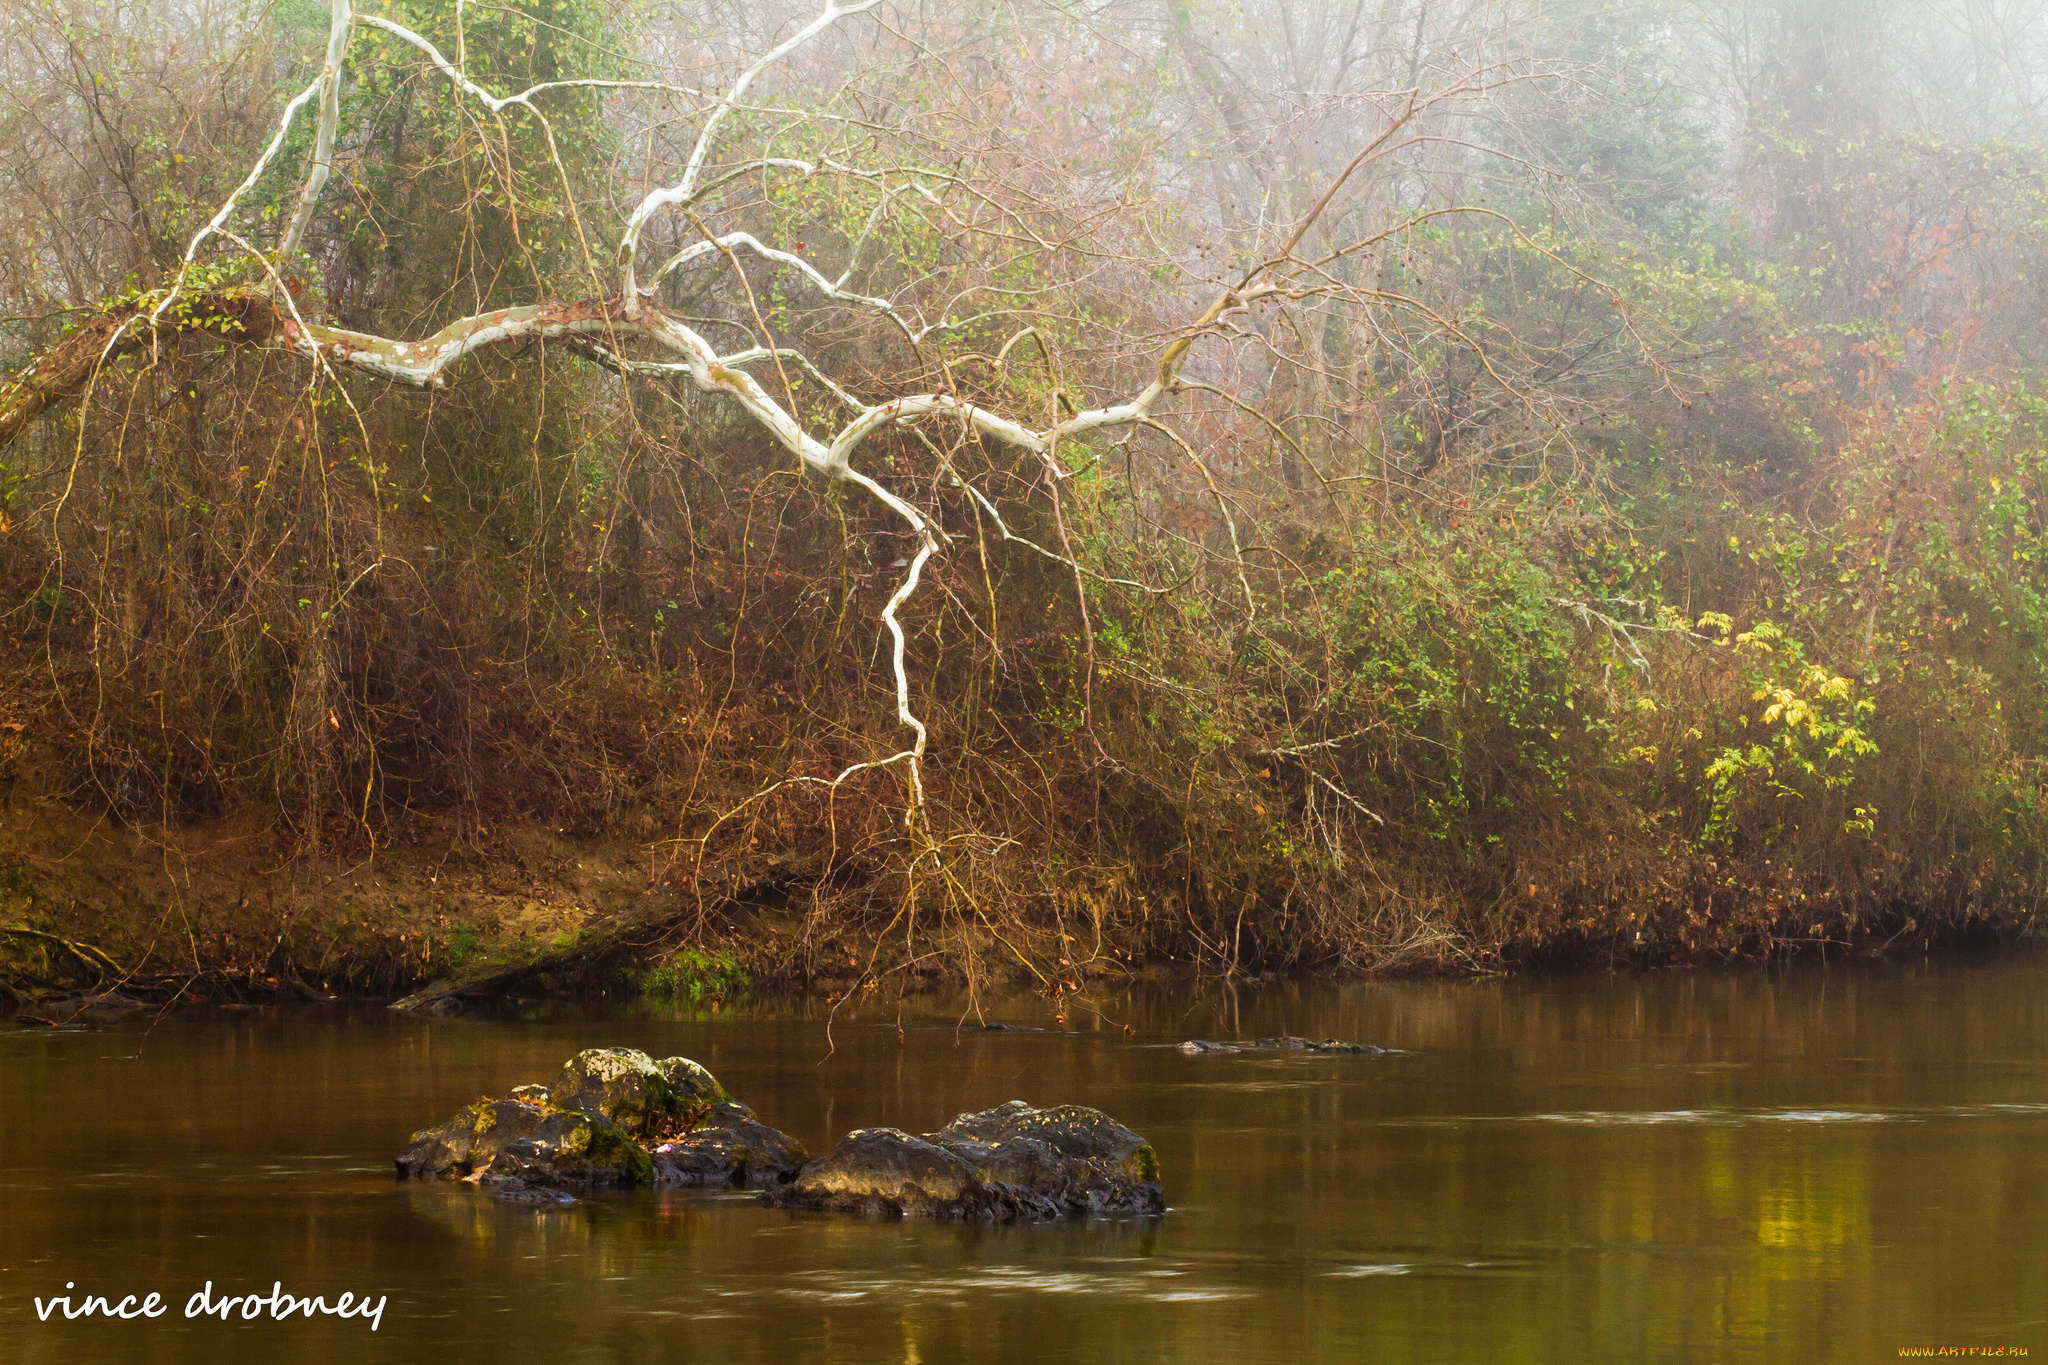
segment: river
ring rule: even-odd
[[[769,1001],[719,1010],[626,1003],[546,1004],[493,1016],[422,1019],[367,1005],[233,1012],[201,1008],[75,1034],[0,1025],[0,1358],[16,1362],[772,1361],[776,1362],[1878,1360],[1921,1346],[2048,1346],[2048,959],[1444,982],[1151,985],[1105,993],[1060,1031],[1044,1002],[1027,996],[987,1006],[987,1016],[1048,1031],[957,1029],[958,1000],[871,1001],[829,1023],[823,1004]],[[1172,1208],[1164,1217],[1002,1227],[864,1221],[771,1211],[738,1194],[689,1191],[610,1193],[551,1209],[502,1204],[463,1186],[401,1184],[390,1163],[410,1134],[480,1095],[551,1077],[570,1054],[598,1044],[689,1056],[816,1154],[855,1126],[934,1130],[956,1114],[1012,1099],[1097,1105],[1153,1141]],[[185,1317],[187,1298],[210,1281],[216,1294],[374,1295],[378,1320]],[[1384,1056],[1181,1055],[1174,1042],[1283,1034],[1356,1039],[1400,1050]],[[38,1318],[37,1297],[155,1293],[167,1310],[157,1319]]]

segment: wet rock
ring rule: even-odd
[[[554,1206],[573,1204],[577,1202],[575,1198],[559,1190],[528,1184],[521,1181],[509,1180],[493,1186],[492,1193],[496,1199],[507,1202]]]
[[[1347,1054],[1380,1054],[1390,1050],[1371,1045],[1346,1042],[1334,1039],[1328,1039],[1319,1042],[1293,1036],[1260,1039],[1252,1046],[1263,1049],[1297,1050],[1318,1053]]]
[[[97,994],[37,1001],[36,1008],[42,1015],[61,1020],[67,1020],[82,1017],[108,1017],[131,1012],[144,1008],[144,1002],[110,991]]]
[[[699,1104],[715,1104],[729,1099],[728,1094],[707,1069],[690,1059],[678,1056],[668,1058],[654,1064],[679,1099]]]
[[[810,1156],[800,1142],[760,1122],[754,1111],[742,1104],[725,1101],[714,1104],[702,1124],[654,1146],[651,1152],[655,1185],[763,1187],[789,1183]]]
[[[477,1178],[482,1185],[523,1185],[549,1188],[619,1186],[654,1182],[652,1158],[627,1129],[602,1116],[578,1111],[558,1111],[546,1114],[527,1137],[501,1145],[487,1165],[480,1168]]]
[[[925,1139],[891,1128],[853,1130],[827,1155],[804,1166],[792,1184],[770,1194],[771,1201],[802,1208],[889,1217],[910,1216],[977,1219],[989,1216],[992,1200],[975,1167],[964,1158]]]
[[[506,1100],[480,1099],[440,1126],[415,1133],[406,1152],[396,1159],[398,1174],[423,1179],[470,1179],[513,1199],[525,1188],[549,1190],[651,1183],[760,1185],[788,1180],[809,1156],[800,1143],[760,1122],[752,1110],[731,1102],[710,1072],[690,1059],[675,1057],[656,1062],[634,1048],[589,1049],[569,1061],[552,1085],[521,1085]],[[648,1147],[663,1149],[659,1166]]]
[[[460,1179],[490,1164],[504,1146],[531,1136],[548,1114],[544,1107],[518,1099],[492,1100],[484,1096],[444,1124],[414,1133],[407,1151],[396,1159],[399,1175],[422,1179]]]
[[[1159,1213],[1165,1208],[1156,1155],[1143,1138],[1097,1109],[1070,1105],[1038,1109],[1016,1100],[979,1113],[960,1115],[930,1140],[969,1161],[986,1182],[1013,1187],[1041,1196],[1070,1213]]]
[[[1073,1105],[1037,1110],[1019,1100],[979,1113],[960,1116],[938,1133],[920,1137],[894,1129],[863,1129],[850,1134],[825,1157],[804,1166],[791,1185],[768,1194],[769,1201],[793,1207],[876,1215],[996,1220],[1052,1218],[1070,1214],[1161,1212],[1165,1208],[1154,1150],[1135,1133],[1096,1110]]]
[[[801,1143],[761,1122],[755,1111],[730,1099],[709,1071],[685,1057],[655,1061],[633,1048],[601,1048],[579,1053],[550,1086],[520,1085],[509,1099],[481,1098],[438,1127],[419,1130],[395,1164],[402,1177],[470,1180],[511,1201],[548,1203],[559,1190],[641,1184],[765,1187],[767,1199],[785,1206],[875,1215],[994,1220],[1164,1210],[1155,1156],[1143,1139],[1097,1110],[1073,1105],[1036,1109],[1020,1101],[958,1117],[937,1134],[919,1136],[888,1128],[856,1130],[821,1159],[811,1161]]]
[[[1390,1051],[1384,1048],[1332,1039],[1317,1041],[1290,1035],[1229,1044],[1217,1043],[1199,1039],[1187,1040],[1177,1045],[1177,1050],[1186,1055],[1233,1054],[1248,1050],[1278,1050],[1330,1054],[1378,1054]]]
[[[681,1063],[697,1072],[715,1088],[708,1072],[683,1058],[670,1059],[668,1064],[658,1064],[645,1053],[631,1048],[600,1048],[586,1050],[570,1060],[547,1091],[547,1103],[554,1109],[599,1115],[637,1136],[657,1130],[665,1120],[675,1117],[680,1106],[675,1086],[661,1066]]]

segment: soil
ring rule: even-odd
[[[452,819],[418,818],[407,835],[385,846],[343,858],[293,853],[269,824],[250,818],[147,832],[80,814],[61,801],[16,792],[0,802],[0,926],[24,927],[98,948],[121,967],[124,987],[182,983],[182,998],[307,990],[323,994],[393,995],[424,982],[495,967],[506,980],[545,974],[555,989],[576,977],[658,956],[684,940],[712,946],[757,980],[785,977],[797,969],[789,927],[770,909],[702,914],[695,898],[657,885],[660,845],[579,841],[535,825],[463,832]],[[16,938],[0,943],[0,962],[27,983],[54,991],[118,983],[82,981],[75,958],[50,938]],[[837,957],[839,944],[813,946]]]

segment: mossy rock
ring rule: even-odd
[[[960,1116],[929,1140],[969,1161],[991,1185],[1018,1187],[1049,1198],[1071,1213],[1159,1213],[1165,1206],[1156,1152],[1142,1137],[1100,1111],[1083,1106],[1064,1105],[1038,1109],[1018,1100],[988,1110]]]
[[[991,1215],[991,1198],[974,1166],[961,1157],[922,1138],[891,1128],[857,1130],[844,1137],[827,1156],[806,1165],[776,1201],[799,1207],[886,1217],[912,1216],[979,1219]]]
[[[715,1105],[732,1099],[711,1073],[705,1068],[691,1059],[678,1056],[668,1058],[655,1063],[679,1099],[696,1104]]]
[[[721,1170],[729,1182],[784,1179],[808,1157],[799,1143],[759,1123],[751,1111],[731,1103],[712,1073],[688,1058],[672,1057],[658,1063],[634,1048],[597,1048],[572,1057],[552,1085],[519,1085],[509,1099],[480,1098],[442,1125],[417,1132],[396,1165],[400,1174],[420,1178],[475,1178],[503,1187],[522,1183],[553,1188],[654,1183],[658,1174],[647,1144],[685,1124],[712,1120],[704,1137],[683,1136],[693,1155],[668,1162],[662,1178],[673,1183],[683,1167]]]
[[[650,1156],[626,1129],[601,1115],[578,1111],[555,1111],[541,1120],[527,1137],[501,1147],[479,1177],[484,1184],[539,1186],[555,1188],[652,1184],[655,1174]]]
[[[520,1099],[492,1100],[485,1096],[459,1112],[443,1125],[414,1133],[407,1151],[396,1160],[400,1175],[424,1179],[460,1179],[490,1164],[504,1147],[530,1137],[548,1115],[544,1107]]]
[[[548,1102],[554,1109],[599,1114],[637,1137],[656,1131],[663,1121],[676,1115],[681,1107],[675,1088],[661,1068],[644,1052],[628,1048],[588,1049],[570,1060],[548,1090]]]
[[[685,1134],[657,1145],[652,1152],[656,1183],[695,1186],[769,1187],[790,1182],[810,1156],[799,1141],[760,1122],[753,1110],[736,1102],[722,1101],[714,1104],[702,1122]]]

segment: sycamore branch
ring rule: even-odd
[[[843,7],[830,0],[823,13],[743,72],[707,116],[677,183],[646,195],[630,217],[621,238],[619,250],[622,280],[622,296],[629,314],[637,312],[641,302],[635,276],[636,258],[640,235],[649,218],[665,209],[690,205],[699,195],[697,183],[717,130],[761,72],[806,43],[840,19],[872,8],[880,0],[865,0]]]
[[[354,16],[350,0],[333,0],[329,39],[320,76],[315,83],[322,97],[312,162],[294,214],[277,248],[275,259],[281,269],[292,259],[332,170],[332,158],[340,111],[339,93],[341,69],[352,32]]]
[[[642,233],[656,213],[689,207],[742,173],[774,167],[815,175],[821,169],[869,180],[881,197],[854,243],[846,270],[833,280],[798,253],[767,245],[745,231],[711,234],[675,253],[652,278],[716,253],[737,269],[736,247],[800,276],[831,299],[880,311],[916,340],[891,301],[849,290],[863,245],[886,208],[900,194],[940,201],[913,173],[892,186],[884,173],[782,158],[758,158],[705,177],[718,131],[762,72],[842,19],[872,8],[879,0],[828,1],[823,12],[742,72],[709,108],[678,180],[645,195],[625,223],[618,250],[622,289],[616,298],[545,302],[491,310],[458,320],[417,341],[384,337],[301,318],[280,291],[251,288],[184,293],[185,269],[171,288],[139,303],[112,308],[0,387],[0,449],[50,405],[88,390],[105,366],[177,333],[197,331],[228,341],[288,352],[333,369],[415,386],[438,386],[462,359],[488,349],[539,341],[562,341],[623,373],[671,374],[732,400],[813,473],[859,485],[911,529],[920,545],[880,616],[891,637],[898,717],[918,738],[907,752],[914,810],[922,806],[921,764],[929,734],[910,706],[906,636],[897,612],[918,588],[924,566],[947,540],[929,515],[853,466],[859,447],[875,433],[939,418],[1039,456],[1056,481],[1076,476],[1060,459],[1060,445],[1100,431],[1144,425],[1164,430],[1202,470],[1230,528],[1248,615],[1255,609],[1229,508],[1193,448],[1158,423],[1152,410],[1180,384],[1180,372],[1196,341],[1263,299],[1293,296],[1272,277],[1223,290],[1202,314],[1167,338],[1148,384],[1125,400],[1073,413],[1042,428],[944,391],[865,403],[797,357],[851,412],[834,430],[817,434],[743,368],[750,362],[796,354],[772,345],[722,356],[702,334],[641,291],[634,272]],[[296,250],[330,175],[338,118],[341,67],[357,23],[382,31],[422,52],[458,91],[499,115],[516,104],[541,117],[530,97],[544,89],[606,82],[557,82],[508,96],[491,95],[423,36],[382,16],[355,14],[351,0],[330,0],[330,32],[321,75],[285,107],[274,137],[246,178],[187,247],[186,267],[209,236],[230,236],[229,219],[278,154],[299,110],[318,97],[320,111],[311,166],[273,260],[282,263]],[[1391,128],[1330,187],[1270,269],[1292,264],[1290,251],[1350,173],[1388,141]],[[1022,541],[997,517],[1004,539]],[[968,489],[991,514],[993,504]]]
[[[867,406],[835,384],[834,395],[858,410],[851,420],[825,440],[813,435],[740,365],[770,355],[764,348],[723,357],[693,327],[645,302],[636,310],[605,300],[513,306],[463,318],[418,341],[399,340],[287,317],[259,290],[237,289],[156,300],[146,321],[138,304],[113,308],[25,369],[0,394],[0,448],[49,405],[82,392],[102,366],[167,334],[197,330],[225,339],[275,346],[333,366],[419,387],[438,386],[455,363],[483,349],[534,340],[579,340],[615,367],[685,375],[700,388],[734,398],[809,468],[830,478],[863,482],[851,469],[852,455],[867,438],[883,428],[937,415],[961,419],[982,435],[1050,458],[1060,443],[1101,429],[1149,423],[1152,406],[1172,387],[1194,337],[1228,307],[1242,307],[1247,297],[1228,292],[1165,350],[1154,382],[1129,401],[1078,413],[1040,431],[987,407],[944,393],[910,395]],[[655,366],[617,354],[623,340],[646,342],[678,358]],[[924,520],[890,494],[884,500],[923,533]],[[1278,291],[1245,291],[1251,298]]]

